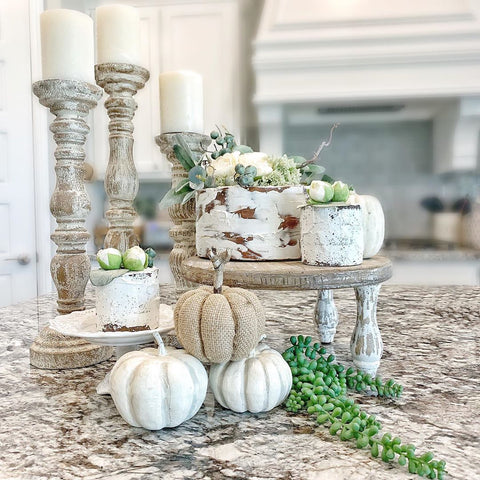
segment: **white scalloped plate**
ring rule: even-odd
[[[164,304],[160,304],[159,313],[159,323],[158,327],[154,329],[132,332],[102,332],[96,330],[96,313],[95,309],[73,312],[66,315],[58,316],[54,319],[50,320],[50,327],[62,334],[75,337],[84,338],[92,343],[104,345],[119,346],[139,345],[153,341],[153,332],[166,333],[174,328],[173,314],[173,310],[171,306]]]

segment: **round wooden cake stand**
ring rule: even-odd
[[[383,345],[376,318],[376,307],[381,284],[392,276],[392,266],[388,257],[377,256],[363,261],[362,265],[347,267],[321,267],[305,265],[299,261],[230,262],[224,267],[224,285],[252,289],[291,290],[318,290],[318,297],[315,309],[314,322],[318,329],[322,343],[332,343],[338,322],[338,316],[333,297],[332,289],[354,288],[357,301],[357,314],[356,323],[351,339],[350,348],[354,364],[360,369],[374,375],[379,365],[383,349]],[[203,284],[212,284],[214,276],[211,260],[191,257],[183,262],[185,277],[189,280]]]

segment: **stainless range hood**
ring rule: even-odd
[[[467,170],[477,168],[480,122],[480,0],[424,0],[401,2],[386,2],[382,0],[266,0],[255,44],[254,66],[256,79],[256,94],[254,99],[259,115],[261,150],[280,153],[283,145],[282,133],[287,112],[297,119],[304,115],[316,116],[320,122],[378,119],[382,121],[425,118],[433,119],[435,166],[437,173],[458,169]],[[397,105],[404,108],[381,109],[386,105]]]

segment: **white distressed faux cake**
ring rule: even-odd
[[[158,268],[152,267],[139,271],[116,270],[120,275],[102,286],[100,277],[108,276],[111,272],[97,271],[96,281],[91,277],[92,282],[96,287],[96,301],[97,331],[137,331],[157,328],[159,319],[159,291]]]
[[[348,266],[361,264],[363,260],[364,245],[362,223],[362,213],[360,205],[350,205],[337,202],[314,205],[303,205],[301,209],[301,230],[302,262],[309,265],[326,266]]]
[[[301,259],[300,240],[300,211],[298,208],[306,199],[303,186],[259,187],[251,187],[230,186],[210,188],[197,192],[196,201],[196,245],[198,257],[206,257],[208,249],[215,248],[219,250],[231,250],[232,259],[256,261]]]

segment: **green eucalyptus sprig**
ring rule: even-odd
[[[213,130],[210,134],[210,138],[214,141],[213,145],[215,150],[213,152],[205,151],[205,153],[210,153],[211,158],[214,159],[218,158],[220,156],[237,151],[241,153],[250,153],[254,151],[250,146],[237,144],[234,135],[228,131],[224,126],[223,130],[217,125],[217,130]]]
[[[387,463],[396,459],[400,465],[408,465],[408,471],[427,478],[443,480],[445,473],[445,462],[436,460],[430,451],[419,456],[415,454],[416,447],[411,444],[403,444],[400,438],[387,433],[382,436],[378,435],[383,425],[374,416],[362,410],[358,404],[346,395],[348,389],[358,392],[370,392],[382,397],[399,397],[404,388],[392,379],[384,382],[378,377],[373,378],[368,374],[351,367],[347,369],[342,365],[335,362],[334,355],[326,356],[326,350],[317,343],[311,345],[312,337],[290,337],[291,346],[282,354],[292,370],[293,382],[290,394],[285,404],[287,410],[291,412],[306,410],[308,414],[315,415],[317,423],[329,427],[329,433],[334,436],[339,436],[342,441],[353,441],[358,449],[368,448],[373,457],[379,457]]]
[[[224,131],[217,127],[218,131],[215,130],[210,133],[210,137],[213,141],[213,151],[204,149],[202,154],[197,154],[192,151],[187,143],[181,135],[176,135],[175,140],[176,142],[173,148],[174,153],[179,162],[188,174],[188,177],[180,181],[176,186],[171,188],[162,199],[158,208],[167,208],[176,204],[185,204],[195,196],[195,192],[204,188],[215,187],[214,169],[209,165],[210,159],[215,159],[222,155],[236,151],[242,153],[246,153],[254,151],[248,146],[237,144],[233,135],[226,130]]]

